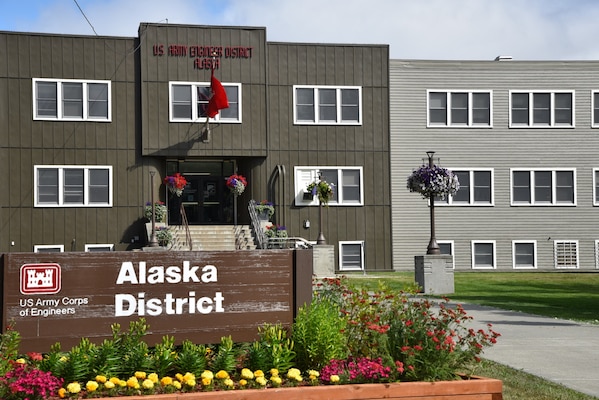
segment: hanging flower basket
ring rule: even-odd
[[[322,204],[327,205],[329,201],[333,198],[334,192],[334,184],[330,184],[324,180],[316,180],[308,185],[306,191],[312,195],[312,197],[317,196],[319,200]]]
[[[435,165],[431,166],[427,165],[422,165],[421,167],[413,171],[407,180],[407,187],[410,192],[416,192],[422,195],[423,198],[439,197],[444,199],[448,196],[453,195],[459,190],[459,182],[457,177],[451,170]]]
[[[173,174],[164,178],[163,182],[170,192],[174,194],[179,197],[181,196],[185,187],[188,183],[184,176],[177,172],[177,173]]]
[[[238,196],[242,194],[247,186],[247,182],[246,178],[241,175],[235,174],[227,177],[226,185],[234,195]]]

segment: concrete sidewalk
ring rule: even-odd
[[[579,392],[599,397],[599,326],[508,311],[466,303],[461,303],[468,314],[474,318],[473,322],[475,327],[483,327],[489,323],[493,324],[493,329],[501,334],[496,344],[484,351],[482,357],[563,385]]]

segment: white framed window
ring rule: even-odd
[[[438,201],[440,205],[446,204],[460,206],[468,205],[485,206],[494,206],[494,169],[458,169],[452,169],[452,171],[458,178],[460,186],[459,190],[452,196],[447,196],[445,199],[435,198],[435,205]]]
[[[318,199],[307,192],[307,186],[319,177],[329,183],[334,185],[333,198],[327,203],[331,206],[362,206],[364,202],[363,171],[363,167],[319,167],[299,166],[294,168],[295,195],[295,204],[299,206],[318,206]]]
[[[99,252],[110,251],[114,251],[114,244],[85,244],[85,252]]]
[[[510,91],[509,101],[510,107],[509,125],[511,128],[534,127],[538,127],[542,128],[551,127],[567,128],[575,126],[574,120],[575,110],[575,96],[574,91],[537,91],[533,92],[525,91]]]
[[[78,80],[33,78],[32,82],[33,94],[33,120],[42,120],[85,121],[111,122],[111,81],[99,80]]]
[[[55,253],[64,252],[64,245],[34,245],[34,252],[37,253]]]
[[[511,206],[529,205],[552,206],[575,206],[577,201],[576,196],[576,169],[570,169],[555,170],[549,169],[538,169],[534,170],[514,168],[511,171]]]
[[[591,94],[591,101],[592,121],[591,126],[595,128],[599,127],[599,91],[592,91]]]
[[[112,207],[112,166],[64,166],[43,165],[34,167],[34,207]]]
[[[496,254],[495,250],[496,242],[493,240],[481,240],[477,241],[471,241],[472,267],[474,269],[496,269]]]
[[[599,206],[599,168],[593,168],[593,205],[595,206]]]
[[[537,245],[536,241],[514,240],[512,243],[512,260],[514,269],[533,269],[537,268]]]
[[[439,247],[441,256],[442,255],[448,255],[452,256],[452,263],[454,270],[455,268],[454,245],[454,241],[452,240],[437,240],[437,243]]]
[[[427,127],[492,127],[492,91],[456,91],[434,90],[427,90]]]
[[[299,125],[362,125],[362,88],[358,86],[316,86],[294,85],[293,90],[294,118],[294,124]]]
[[[339,241],[339,267],[341,271],[364,271],[364,241]]]
[[[210,82],[175,82],[171,81],[169,84],[169,122],[205,122],[207,117],[206,112],[211,95]],[[229,107],[221,110],[212,120],[221,123],[242,123],[241,83],[222,83],[226,93]]]
[[[554,240],[554,265],[556,269],[576,269],[579,267],[578,260],[578,241],[568,241]]]

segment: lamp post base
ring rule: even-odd
[[[318,233],[320,234],[319,235],[317,239],[317,245],[322,245],[326,244],[326,240],[322,231]]]
[[[434,237],[432,237],[427,248],[427,253],[425,254],[432,255],[440,255],[441,253],[440,248]]]

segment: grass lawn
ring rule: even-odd
[[[455,293],[449,296],[452,300],[461,301],[546,316],[595,323],[599,323],[599,273],[562,272],[564,273],[542,272],[529,273],[525,272],[456,272],[454,276]],[[598,398],[579,393],[559,385],[497,363],[484,360],[476,374],[503,380],[503,400],[590,400]],[[353,285],[373,290],[377,288],[381,282],[393,290],[404,290],[414,284],[414,272],[386,272],[380,273],[347,275]]]

